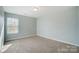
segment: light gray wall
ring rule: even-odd
[[[0,7],[0,33],[1,33],[3,22],[3,10],[1,6]]]
[[[0,48],[2,48],[4,41],[4,11],[2,6],[0,6]]]
[[[76,24],[77,26],[77,20],[76,15],[77,17],[76,12],[76,7],[72,7],[71,5],[71,7],[67,7],[63,6],[64,7],[59,7],[55,9],[54,10],[60,10],[56,12],[53,12],[53,9],[52,10],[53,13],[50,15],[50,13],[46,15],[44,15],[38,18],[37,23],[37,34],[42,36],[55,38],[57,40],[61,41],[68,42],[79,45],[79,40],[78,40],[76,35],[78,34],[76,34],[77,28]]]
[[[5,13],[5,18],[6,21],[7,19],[6,18],[9,17],[13,17],[19,19],[19,33],[17,34],[7,34],[6,38],[8,39],[6,40],[10,40],[14,38],[17,38],[26,36],[26,37],[30,35],[36,34],[36,18],[29,17],[20,15],[13,14],[9,13]]]
[[[77,39],[79,39],[79,6],[77,6],[77,20],[78,18],[77,23],[77,28],[78,26],[77,30],[78,28],[77,33]]]

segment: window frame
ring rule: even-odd
[[[7,17],[7,34],[18,34],[19,32],[19,19],[14,17]],[[10,32],[8,31],[8,27],[11,26],[13,27],[13,25],[11,25],[8,23],[10,19],[11,21],[12,19],[14,20],[10,22],[13,22],[14,21],[16,25],[15,26],[14,24],[16,31],[14,32]],[[16,20],[18,21],[15,21]],[[17,23],[18,24],[16,24],[16,23]]]

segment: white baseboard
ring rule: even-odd
[[[36,34],[31,34],[33,35],[26,35],[14,38],[9,39],[6,41],[13,40],[24,38],[29,37],[36,36]]]
[[[60,40],[53,37],[45,36],[46,35],[37,34],[37,36],[43,37],[48,39],[57,41],[61,42],[72,45],[77,46],[79,47],[79,45],[71,42]]]

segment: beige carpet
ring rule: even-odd
[[[25,38],[12,41],[6,42],[6,44],[13,44],[5,51],[3,52],[6,53],[57,53],[62,52],[60,53],[64,52],[69,53],[70,52],[74,53],[72,52],[79,52],[79,48],[75,46],[63,43],[56,41],[44,38],[36,36],[33,37]]]

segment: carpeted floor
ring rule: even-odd
[[[73,53],[76,52],[74,53],[79,52],[79,48],[75,46],[63,43],[57,41],[51,40],[44,38],[36,36],[32,37],[26,38],[10,41],[5,43],[8,44],[12,44],[7,50],[2,53],[58,53],[62,52],[60,53],[64,52],[69,53],[69,52]]]

